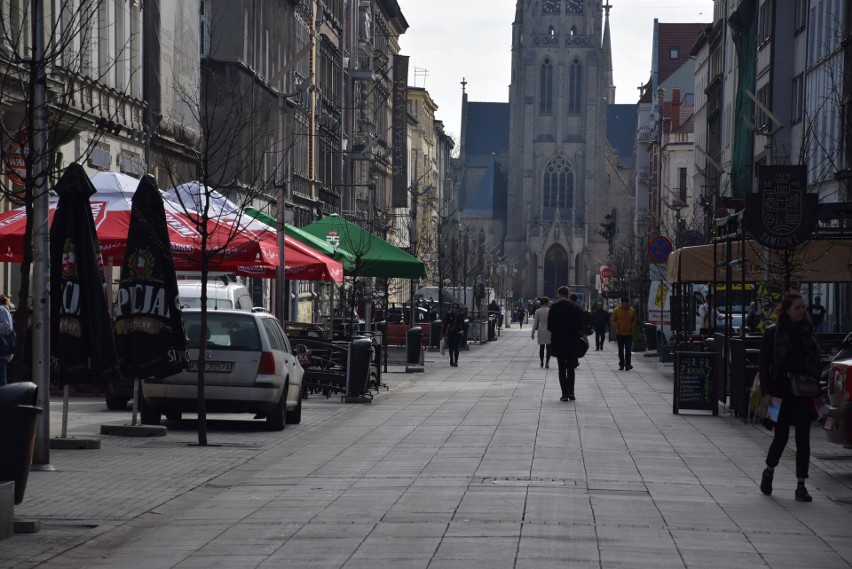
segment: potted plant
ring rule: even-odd
[[[646,339],[643,328],[638,323],[634,325],[632,337],[633,339],[633,344],[632,351],[637,352],[642,352],[646,351],[647,347]]]

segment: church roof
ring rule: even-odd
[[[607,108],[607,139],[610,145],[619,153],[619,165],[628,166],[632,160],[633,146],[636,136],[638,105],[634,104],[609,104]]]
[[[469,203],[465,205],[464,209],[461,213],[461,218],[492,218],[494,209],[495,174],[495,163],[492,157],[485,173],[480,180]]]
[[[466,109],[467,117],[466,147],[465,151],[468,156],[483,155],[489,156],[493,153],[500,153],[509,146],[509,124],[510,108],[509,103],[479,102],[469,102]]]

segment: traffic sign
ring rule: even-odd
[[[601,278],[606,279],[610,279],[613,275],[613,269],[607,266],[602,266],[600,270],[600,274]]]
[[[665,263],[673,249],[672,243],[670,239],[664,236],[658,236],[650,239],[648,246],[648,252],[652,263]]]

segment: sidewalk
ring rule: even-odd
[[[852,451],[828,444],[817,427],[812,435],[811,504],[795,503],[792,442],[776,471],[773,497],[762,496],[757,485],[771,433],[721,411],[718,418],[704,412],[672,414],[672,366],[634,353],[633,371],[618,372],[614,342],[580,361],[575,402],[561,402],[556,367],[541,370],[529,327],[514,326],[493,342],[462,352],[456,369],[436,352],[427,352],[425,373],[389,373],[382,379],[391,386],[366,406],[313,396],[305,402],[302,423],[273,434],[245,416],[211,416],[208,447],[197,447],[194,421],[167,423],[169,436],[157,439],[103,438],[101,450],[50,451],[55,472],[32,472],[24,502],[16,508],[16,516],[40,519],[42,531],[0,542],[0,568],[327,568],[557,568],[852,567]],[[72,399],[69,435],[97,436],[99,425],[129,421],[129,413],[108,412],[100,399]],[[51,425],[58,433],[61,404],[53,401]]]

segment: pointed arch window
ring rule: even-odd
[[[581,114],[582,106],[582,70],[581,65],[578,59],[574,59],[569,72],[568,112],[569,114],[576,115]]]
[[[541,66],[540,73],[540,82],[539,111],[541,115],[548,115],[552,114],[553,100],[553,66],[549,59],[545,59]]]
[[[577,30],[576,26],[573,26],[572,24],[572,28],[571,26],[569,34],[571,36],[576,36],[577,32]]]
[[[543,207],[546,209],[565,208],[569,208],[573,207],[573,172],[567,161],[562,157],[555,157],[548,164],[545,169],[543,180]]]

